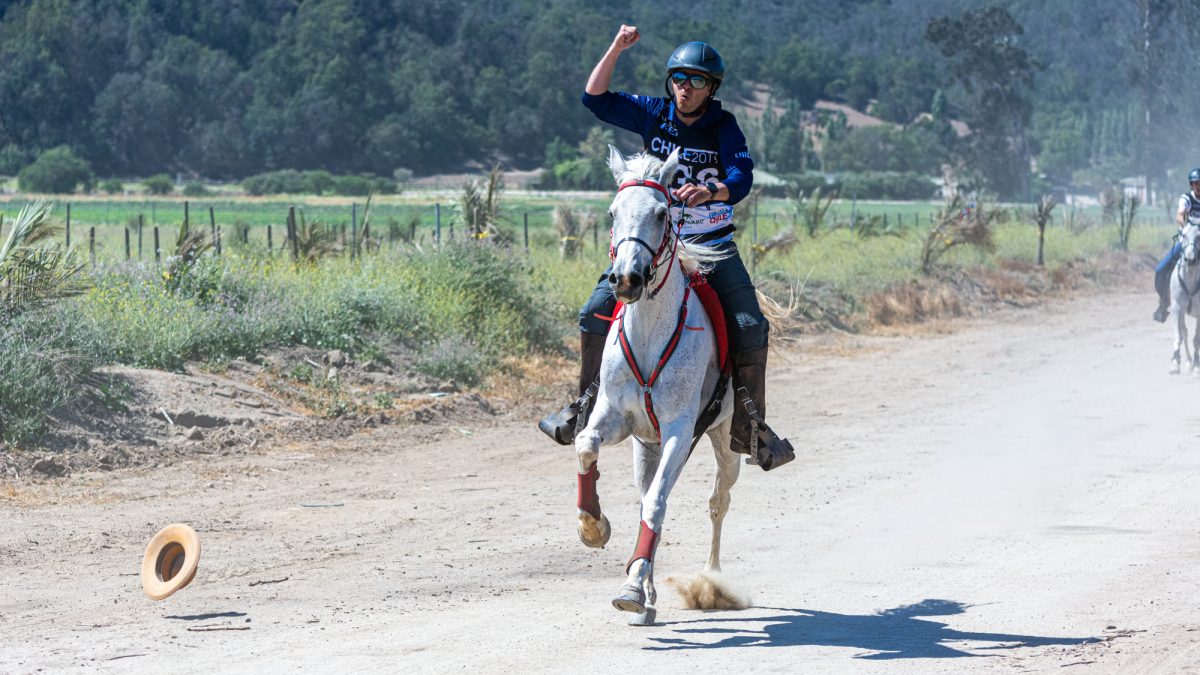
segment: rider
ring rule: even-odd
[[[1162,322],[1166,321],[1170,300],[1170,274],[1181,252],[1180,244],[1176,242],[1168,253],[1155,268],[1155,287],[1159,296],[1159,305],[1153,316],[1155,321]],[[1191,190],[1180,197],[1177,208],[1176,221],[1181,231],[1189,222],[1200,225],[1200,168],[1195,168],[1188,175]]]
[[[679,172],[671,189],[676,201],[670,215],[687,241],[703,244],[728,254],[706,276],[724,307],[733,358],[735,391],[745,386],[759,413],[765,414],[765,376],[768,324],[758,303],[755,288],[733,242],[733,206],[751,191],[753,162],[736,118],[713,97],[723,81],[725,65],[718,51],[702,41],[681,44],[667,60],[666,97],[649,97],[607,91],[619,55],[640,39],[637,27],[622,25],[612,44],[590,74],[581,102],[601,120],[641,135],[647,152],[664,161],[674,149],[679,148]],[[581,357],[580,395],[598,378],[609,323],[597,316],[611,317],[616,304],[607,269],[580,312]],[[540,428],[562,444],[574,441],[576,415],[590,402],[582,400],[542,421]],[[752,420],[743,406],[735,403],[731,449],[744,454],[751,453]]]

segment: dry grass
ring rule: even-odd
[[[896,285],[867,296],[863,303],[872,324],[887,326],[921,322],[929,319],[960,316],[964,314],[964,309],[958,292],[953,286],[939,281],[929,282],[916,281]]]

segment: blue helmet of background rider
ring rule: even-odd
[[[706,74],[712,82],[709,99],[714,95],[721,84],[725,73],[725,63],[717,50],[707,43],[698,41],[684,43],[677,47],[667,61],[667,78],[665,85],[668,97],[673,99],[670,78],[673,73],[681,70],[696,71]]]
[[[1200,168],[1194,168],[1189,174],[1188,179],[1189,183],[1200,182]]]

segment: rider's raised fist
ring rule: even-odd
[[[637,42],[640,36],[635,26],[622,25],[613,41],[613,48],[618,51],[622,51],[630,47]]]

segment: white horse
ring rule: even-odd
[[[1170,313],[1175,319],[1174,349],[1170,374],[1180,374],[1181,346],[1186,348],[1187,330],[1185,314],[1200,320],[1200,303],[1196,297],[1200,287],[1200,228],[1197,224],[1189,223],[1182,230],[1179,236],[1182,253],[1172,273],[1170,285]],[[1193,339],[1192,351],[1189,357],[1190,369],[1194,372],[1200,369],[1200,323],[1198,323]]]
[[[613,265],[609,280],[624,308],[610,332],[604,352],[596,404],[575,440],[579,466],[578,527],[581,540],[590,547],[603,547],[611,531],[596,494],[600,445],[613,445],[631,436],[634,452],[635,480],[641,492],[640,528],[635,551],[626,569],[627,579],[612,603],[617,609],[635,613],[631,625],[654,624],[656,595],[653,579],[653,559],[662,531],[668,497],[690,454],[695,426],[721,379],[712,324],[695,292],[690,289],[686,274],[722,258],[706,247],[692,247],[678,238],[670,221],[667,186],[678,168],[677,151],[664,162],[643,153],[626,160],[610,145],[609,166],[620,188],[611,205]],[[730,425],[734,396],[727,391],[716,418],[706,429],[716,455],[716,481],[708,503],[713,535],[706,570],[719,571],[721,524],[730,504],[730,490],[740,474],[738,456],[730,450]]]

